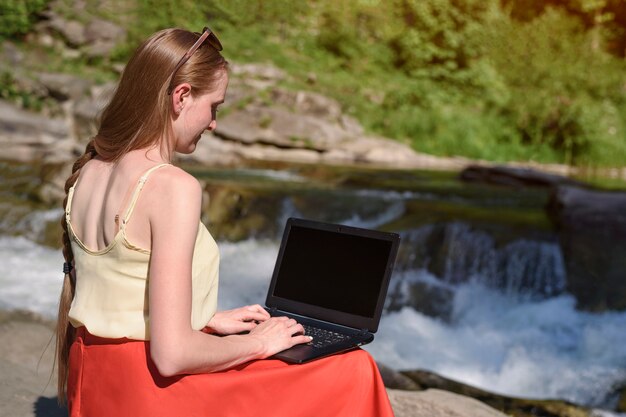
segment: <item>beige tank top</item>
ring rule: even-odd
[[[150,259],[150,251],[136,246],[129,242],[125,232],[126,224],[131,220],[132,212],[144,185],[153,171],[169,164],[162,164],[151,168],[140,178],[132,196],[131,201],[121,221],[119,230],[113,241],[104,249],[96,251],[88,249],[75,234],[71,222],[71,209],[74,187],[69,188],[65,215],[73,253],[76,276],[75,294],[69,313],[70,323],[75,327],[84,326],[93,335],[109,338],[126,338],[138,340],[149,340],[148,268]],[[216,243],[204,225],[200,222],[194,248],[192,271],[192,302],[191,327],[196,330],[203,329],[215,313],[217,305],[219,256],[219,251]]]

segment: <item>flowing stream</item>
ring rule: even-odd
[[[453,174],[345,172],[324,173],[293,170],[254,169],[231,171],[194,170],[194,174],[210,186],[249,196],[243,217],[256,213],[268,219],[262,228],[251,228],[243,239],[233,241],[217,236],[221,254],[219,303],[222,310],[250,303],[263,304],[278,250],[282,226],[290,215],[400,232],[402,241],[380,328],[373,343],[365,347],[380,362],[397,369],[427,369],[453,379],[496,392],[522,397],[559,398],[594,407],[609,409],[615,406],[617,390],[626,385],[626,312],[587,313],[576,310],[574,297],[567,293],[567,279],[558,242],[543,212],[546,191],[516,191],[460,184]],[[43,244],[42,237],[62,211],[32,204],[6,185],[0,192],[0,205],[4,220],[0,222],[0,309],[28,309],[53,318],[62,277],[60,251]]]

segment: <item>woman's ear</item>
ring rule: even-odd
[[[191,87],[189,83],[183,83],[176,86],[176,87],[172,92],[172,108],[175,114],[180,114],[182,111],[187,101],[191,94]]]

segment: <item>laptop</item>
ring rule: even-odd
[[[305,327],[306,334],[313,337],[312,342],[295,346],[272,356],[290,363],[302,363],[352,349],[371,342],[378,327],[400,240],[399,234],[295,218],[288,218],[266,300],[266,310],[273,316],[287,316],[293,318]]]

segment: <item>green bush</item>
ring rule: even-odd
[[[626,66],[624,62],[613,57],[594,45],[593,34],[585,30],[578,20],[555,10],[549,10],[541,16],[527,23],[503,21],[488,34],[491,40],[484,40],[489,47],[486,58],[502,77],[510,92],[509,98],[497,108],[502,117],[518,130],[525,144],[548,146],[561,154],[561,161],[573,164],[588,164],[595,161],[602,164],[619,162],[619,158],[626,160],[622,144],[625,136],[623,113],[619,111],[626,103]]]
[[[9,38],[27,33],[31,28],[36,19],[36,14],[42,11],[51,0],[0,0],[0,38]]]

